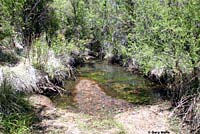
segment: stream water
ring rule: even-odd
[[[74,101],[74,97],[76,94],[74,92],[76,84],[82,79],[87,79],[96,81],[99,85],[101,87],[102,91],[106,93],[106,95],[110,96],[114,98],[126,100],[128,102],[135,104],[152,104],[156,102],[161,99],[160,94],[158,91],[158,85],[156,85],[150,81],[138,75],[134,75],[129,72],[127,72],[121,67],[116,65],[112,65],[102,62],[96,62],[94,63],[90,63],[78,68],[78,72],[77,79],[76,81],[66,81],[66,86],[64,87],[68,90],[71,90],[72,94],[73,95],[66,95],[54,97],[53,100],[57,107],[65,108],[69,106],[76,106],[76,102]]]

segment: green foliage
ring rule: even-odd
[[[168,0],[160,1],[159,0],[153,1],[149,0],[145,1],[139,0],[134,1],[130,0],[121,1],[121,0],[112,1],[104,0],[87,1],[83,0],[70,0],[64,1],[60,0],[36,1],[30,0],[6,1],[2,1],[0,5],[2,14],[1,19],[0,39],[2,40],[10,36],[15,32],[23,32],[24,37],[27,41],[26,44],[32,43],[32,37],[34,38],[40,36],[45,33],[48,46],[51,46],[57,54],[65,52],[65,48],[69,43],[69,47],[73,49],[73,46],[77,45],[80,40],[85,40],[93,38],[100,40],[102,44],[106,42],[113,42],[113,53],[121,55],[124,57],[136,57],[140,65],[144,72],[147,72],[153,68],[158,67],[158,68],[165,67],[175,70],[191,71],[193,67],[197,67],[200,58],[199,55],[200,45],[199,32],[200,34],[199,25],[199,0],[192,0],[187,2],[181,1],[173,2]],[[116,33],[127,36],[128,40],[128,46],[121,45],[121,38],[117,39],[114,35]],[[62,37],[65,33],[65,39]],[[104,49],[108,49],[105,46]]]
[[[35,119],[34,115],[31,113],[22,114],[20,113],[13,113],[9,115],[4,115],[2,118],[2,123],[1,121],[0,125],[2,125],[4,129],[4,133],[7,134],[31,134],[31,126],[33,123]]]
[[[18,1],[10,0],[1,0],[0,3],[0,10],[1,14],[0,19],[0,41],[7,37],[12,36],[10,35],[14,34],[14,30],[18,31],[19,29],[19,25],[21,24],[22,20],[22,18],[20,16],[22,11],[23,5],[25,0],[16,0]]]
[[[66,45],[66,41],[64,35],[60,34],[57,35],[57,36],[53,38],[52,42],[51,47],[54,51],[56,54],[64,54],[67,50]]]
[[[177,72],[181,70],[186,73],[191,72],[192,69],[199,66],[200,52],[200,40],[199,36],[200,30],[200,13],[199,0],[182,1],[156,0],[155,1],[149,0],[124,0],[126,1],[116,0],[111,1],[105,0],[97,0],[93,1],[79,0],[46,0],[36,1],[32,0],[4,1],[2,0],[0,5],[2,14],[0,18],[1,27],[0,32],[0,40],[2,40],[16,32],[22,32],[26,41],[25,43],[29,45],[33,38],[40,37],[45,33],[47,44],[52,47],[56,54],[63,53],[66,51],[66,47],[72,49],[77,47],[79,48],[82,41],[93,38],[99,40],[103,44],[106,42],[113,44],[113,54],[123,55],[123,57],[135,57],[143,71],[147,73],[149,71],[153,68],[160,68],[164,67]],[[128,43],[125,45],[121,43],[121,37],[115,37],[116,32],[120,36],[122,35],[128,38]],[[103,46],[104,50],[109,48]]]
[[[45,64],[46,64],[48,58],[48,54],[49,48],[46,41],[45,42],[44,36],[40,38],[35,40],[33,44],[34,44],[32,48],[31,54],[30,54],[32,62],[32,63],[36,68],[41,70],[43,69]]]
[[[31,126],[35,120],[36,119],[35,116],[31,110],[31,106],[29,105],[28,101],[24,99],[24,95],[21,93],[14,91],[10,85],[5,81],[4,81],[2,85],[0,87],[0,121],[1,119],[0,125],[2,128],[3,129],[2,132],[8,134],[12,133],[13,134],[26,134],[30,133],[31,129]]]
[[[177,70],[181,70],[185,72],[189,72],[196,66],[199,61],[199,56],[198,51],[200,50],[199,41],[199,31],[196,23],[199,24],[200,20],[198,16],[199,12],[198,8],[198,1],[193,0],[187,3],[181,1],[172,3],[173,6],[169,6],[168,0],[162,1],[146,1],[138,0],[134,2],[137,4],[132,12],[131,21],[132,19],[135,27],[129,27],[135,32],[129,33],[129,46],[131,49],[130,53],[139,60],[141,67],[147,72],[153,68],[158,67],[166,67],[175,71]],[[193,17],[190,17],[192,13]]]

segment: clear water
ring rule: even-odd
[[[83,66],[78,68],[78,70],[77,81],[81,78],[85,78],[89,79],[94,80],[98,83],[104,92],[108,95],[116,98],[123,99],[131,103],[136,104],[151,104],[158,101],[160,98],[160,94],[154,90],[159,87],[155,85],[155,84],[138,75],[134,75],[129,72],[127,72],[121,67],[116,65],[112,65],[105,63],[101,62],[97,62],[95,63],[86,64]],[[65,107],[69,105],[75,105],[75,103],[73,100],[73,95],[74,97],[73,91],[76,84],[78,82],[75,81],[67,81],[66,84],[66,89],[70,90],[72,91],[72,95],[63,95],[62,97],[58,97],[54,98],[54,100],[58,106],[63,107]]]

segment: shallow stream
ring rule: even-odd
[[[87,79],[96,81],[104,92],[109,96],[113,97],[114,98],[126,100],[128,102],[135,104],[152,104],[157,102],[161,99],[160,94],[158,91],[159,86],[146,79],[141,76],[133,74],[129,73],[131,72],[126,72],[125,69],[117,65],[112,65],[102,62],[97,62],[93,63],[90,63],[78,68],[77,71],[78,71],[77,80],[75,81],[67,81],[65,87],[67,90],[71,90],[72,94],[73,95],[68,95],[58,96],[54,98],[53,99],[54,102],[58,107],[65,108],[69,106],[76,106],[76,102],[74,101],[74,97],[76,94],[74,92],[76,84],[82,79]]]

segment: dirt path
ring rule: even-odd
[[[168,120],[169,111],[167,109],[169,105],[166,103],[148,106],[134,106],[130,104],[123,100],[113,98],[105,94],[96,82],[87,79],[83,79],[78,82],[75,88],[75,94],[76,94],[74,98],[77,103],[77,110],[64,109],[56,108],[52,105],[47,106],[40,112],[40,116],[42,121],[37,125],[43,129],[35,132],[35,133],[56,134],[117,134],[148,134],[149,131],[159,132],[163,131],[168,131],[172,134],[174,133],[170,131]],[[44,105],[42,101],[40,105]],[[37,102],[40,99],[36,98]]]

